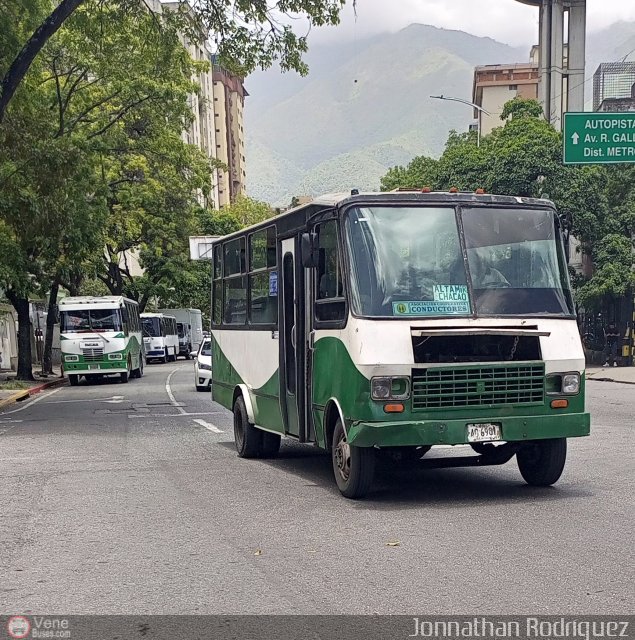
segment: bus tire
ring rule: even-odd
[[[79,383],[79,375],[75,374],[69,374],[68,376],[69,382],[71,386],[77,386]]]
[[[120,373],[120,379],[121,383],[128,383],[129,379],[131,376],[131,361],[130,356],[128,356],[127,363],[127,371],[125,372]]]
[[[168,362],[168,357],[169,359],[167,347],[164,350],[164,357],[163,355],[162,361],[164,364]]]
[[[278,455],[281,443],[281,435],[263,431],[262,434],[263,443],[262,446],[262,458],[272,458]]]
[[[523,478],[530,486],[549,486],[557,482],[561,475],[565,466],[567,450],[566,437],[556,439],[538,440],[526,444],[516,455],[518,467]]]
[[[263,446],[263,432],[255,427],[254,424],[249,422],[246,407],[242,397],[238,397],[234,404],[234,435],[236,448],[240,458],[253,458],[258,457],[262,454]]]
[[[376,458],[374,449],[354,446],[347,443],[346,436],[341,420],[337,420],[334,431],[331,451],[332,465],[337,485],[342,495],[351,499],[363,498],[368,493],[372,486]]]
[[[131,377],[137,379],[138,379],[142,378],[143,374],[144,363],[143,362],[143,358],[140,354],[139,357],[139,364],[138,368],[133,370],[132,373]]]

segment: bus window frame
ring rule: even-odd
[[[347,325],[349,313],[348,290],[348,281],[349,273],[348,265],[344,257],[345,251],[341,229],[341,215],[324,218],[312,226],[311,231],[318,232],[318,250],[320,246],[319,241],[320,229],[323,225],[334,224],[336,232],[336,243],[338,264],[342,288],[342,295],[331,298],[318,299],[319,285],[319,267],[313,268],[311,300],[313,327],[317,329],[344,329]],[[331,320],[319,319],[317,311],[320,306],[338,304],[343,302],[344,306],[343,317]]]
[[[276,295],[276,321],[267,323],[251,322],[251,300],[252,296],[251,281],[252,276],[267,273],[276,272],[279,283],[280,275],[279,267],[280,261],[278,247],[281,240],[275,222],[267,225],[249,230],[245,230],[241,235],[233,236],[229,240],[216,243],[214,247],[211,289],[211,325],[213,329],[224,330],[277,331],[279,327],[279,294]],[[229,323],[225,321],[226,313],[226,298],[225,291],[226,283],[233,279],[244,279],[245,283],[244,289],[246,297],[245,321],[241,323]],[[273,228],[275,253],[275,266],[251,270],[251,237],[256,234],[266,232]],[[240,239],[244,240],[245,258],[241,263],[242,273],[225,274],[225,245]],[[214,316],[214,311],[217,298],[214,292],[215,286],[219,288],[221,301],[219,323]],[[220,264],[219,275],[214,270],[214,264],[217,250],[219,255]]]

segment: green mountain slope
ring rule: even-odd
[[[450,129],[465,130],[474,117],[466,105],[430,99],[431,95],[442,94],[470,98],[472,91],[473,69],[476,65],[524,61],[528,58],[528,49],[515,49],[491,39],[415,23],[396,33],[379,35],[360,42],[324,45],[310,49],[308,60],[311,70],[307,79],[273,70],[252,75],[246,82],[250,96],[246,102],[245,118],[247,137],[248,194],[276,205],[287,205],[293,195],[312,195],[352,188],[378,189],[380,178],[390,166],[407,163],[413,156],[423,154],[439,155]],[[635,35],[635,25],[621,22],[616,37],[608,38],[606,33],[593,35],[589,42],[589,67],[624,50]]]

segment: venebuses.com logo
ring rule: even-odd
[[[7,622],[7,630],[8,634],[11,638],[20,639],[27,638],[31,630],[31,625],[29,619],[24,616],[17,615],[9,618]]]

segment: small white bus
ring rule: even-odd
[[[141,315],[141,320],[146,356],[147,360],[159,360],[165,363],[171,361],[176,361],[179,350],[179,340],[176,320],[174,316],[167,315],[162,313],[145,313]]]
[[[59,302],[61,347],[63,368],[69,379],[71,385],[77,385],[82,376],[90,383],[106,375],[119,375],[122,382],[127,382],[130,377],[140,378],[143,374],[144,361],[143,344],[141,338],[141,326],[137,302],[120,296],[109,296],[105,297],[66,297]]]

